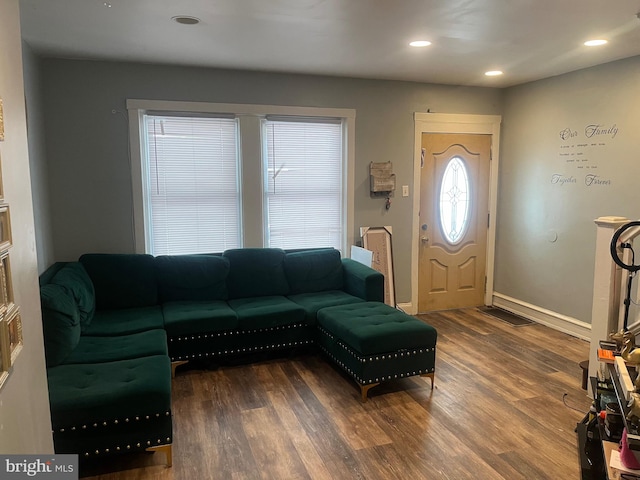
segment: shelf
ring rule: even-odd
[[[640,433],[637,428],[627,422],[626,416],[629,412],[626,401],[624,401],[624,393],[614,364],[607,364],[608,369],[620,408],[624,425],[627,429],[627,436],[630,449],[640,451]]]

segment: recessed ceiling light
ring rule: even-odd
[[[608,43],[608,41],[603,39],[594,39],[584,42],[585,47],[586,46],[600,46]]]
[[[431,41],[421,40],[419,41],[411,41],[409,45],[413,47],[425,47],[431,45]]]
[[[486,77],[487,76],[499,76],[503,74],[503,72],[499,70],[492,70],[485,72]]]
[[[171,19],[178,23],[185,25],[195,25],[199,23],[200,23],[200,19],[196,18],[196,17],[180,15],[181,16],[175,16]]]

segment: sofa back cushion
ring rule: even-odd
[[[284,271],[284,261],[285,253],[282,249],[268,248],[245,248],[224,251],[223,256],[229,261],[230,267],[227,284],[230,299],[251,297],[285,295],[289,294],[289,288]]]
[[[100,310],[145,307],[158,305],[158,293],[155,257],[145,254],[86,254],[81,256],[79,260],[86,270],[94,286],[96,299],[96,308]]]
[[[334,249],[320,249],[287,253],[284,260],[284,267],[289,286],[292,294],[311,293],[333,290],[341,290],[343,286],[343,273],[341,257],[339,251]]]
[[[62,267],[51,279],[50,283],[61,286],[67,289],[76,303],[79,312],[81,328],[90,324],[95,312],[95,293],[93,285],[89,276],[80,262],[69,262]]]
[[[46,363],[47,367],[53,367],[63,362],[77,345],[81,334],[80,315],[77,304],[71,292],[63,286],[54,284],[42,285],[40,291]]]
[[[211,255],[177,255],[173,256],[160,256],[156,258],[160,301],[163,303],[173,301],[203,301],[226,300],[228,296],[226,281],[229,270],[229,260],[221,256]]]

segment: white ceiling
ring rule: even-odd
[[[100,59],[330,75],[450,84],[506,87],[640,54],[640,0],[109,0],[110,8],[101,0],[20,0],[23,38],[37,53],[66,58]],[[202,22],[194,26],[179,25],[170,19],[178,14],[198,17]],[[592,38],[607,38],[610,44],[589,48],[582,43]],[[422,49],[409,47],[408,42],[418,39],[428,39],[434,44]],[[483,72],[495,69],[504,70],[503,77],[486,78]]]

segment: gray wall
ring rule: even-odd
[[[38,272],[42,273],[54,260],[49,193],[48,174],[45,152],[45,140],[43,106],[43,99],[41,81],[40,62],[27,44],[23,43],[23,64],[27,120],[29,159],[35,226],[36,249],[38,256]]]
[[[53,451],[39,299],[36,252],[25,113],[25,93],[23,84],[19,10],[18,0],[0,0],[0,43],[2,50],[0,57],[0,97],[3,101],[5,139],[0,145],[5,200],[10,206],[13,246],[9,251],[15,299],[19,306],[23,325],[24,346],[11,369],[9,377],[0,391],[0,453],[45,454]]]
[[[505,93],[499,187],[495,284],[496,291],[522,301],[590,323],[593,286],[595,231],[594,218],[606,215],[619,215],[634,219],[640,217],[640,164],[638,157],[640,122],[640,57],[628,59],[508,89]],[[600,125],[600,132],[589,130],[589,125]],[[595,175],[595,181],[589,182],[589,175]]]
[[[55,260],[72,260],[86,252],[133,252],[132,204],[131,179],[128,152],[128,130],[125,103],[127,98],[347,108],[356,109],[355,235],[359,226],[392,225],[394,234],[394,255],[397,298],[399,302],[410,302],[410,264],[412,213],[412,196],[403,198],[398,191],[389,212],[384,210],[384,200],[369,198],[368,166],[370,162],[393,161],[398,185],[413,185],[414,112],[500,114],[502,110],[502,92],[496,89],[442,86],[412,83],[279,74],[103,62],[44,59],[42,68],[45,94],[45,118]]]

